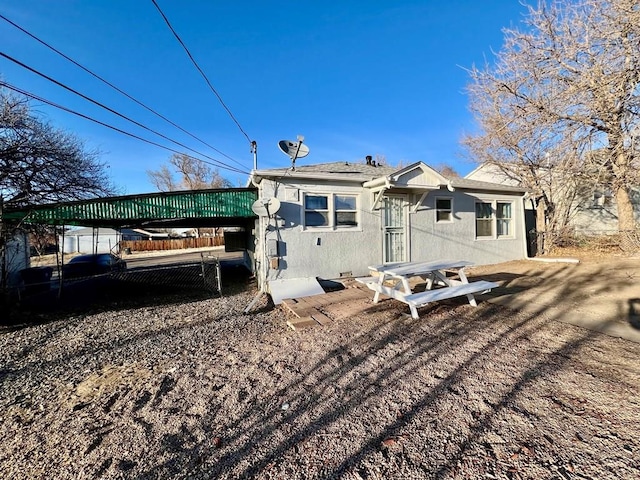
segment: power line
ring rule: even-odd
[[[242,133],[250,143],[252,142],[250,138],[222,99],[219,94],[213,86],[204,72],[197,63],[187,47],[170,23],[168,19],[155,0],[151,0],[154,5],[177,40],[181,45],[195,67],[204,79],[211,90],[218,99],[221,104]]]
[[[130,95],[105,79],[71,58],[51,45],[12,21],[0,13],[0,18],[4,20],[38,42],[64,58],[95,78],[99,80],[126,97],[188,135],[242,167],[241,163],[188,131],[153,109]]]
[[[97,101],[60,82],[45,74],[0,51],[0,56],[1,56],[7,59],[45,79],[71,92],[96,105],[126,120],[179,146],[227,167],[231,167],[229,165],[208,155],[204,154],[181,143],[136,121]]]
[[[105,127],[138,140],[174,153],[187,156],[216,167],[225,169],[236,173],[249,174],[249,172],[243,171],[230,166],[224,166],[192,156],[150,140],[144,138],[111,125],[51,101],[3,81],[0,81],[0,86],[7,88],[15,92],[67,112]]]

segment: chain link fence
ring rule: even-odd
[[[640,229],[629,231],[619,231],[615,232],[594,230],[572,231],[556,231],[538,232],[533,230],[529,232],[529,254],[533,256],[537,255],[552,254],[559,249],[571,248],[602,253],[612,253],[634,255],[640,252]]]
[[[172,264],[139,267],[71,278],[65,278],[55,266],[35,267],[21,271],[21,281],[16,285],[11,286],[6,293],[10,302],[15,306],[33,308],[45,308],[58,304],[69,306],[105,301],[132,300],[152,297],[159,298],[169,295],[201,296],[222,296],[222,272],[221,263],[218,257],[203,252],[199,261],[195,261]]]

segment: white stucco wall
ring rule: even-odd
[[[267,227],[266,244],[271,240],[279,241],[280,251],[279,270],[269,269],[266,278],[270,280],[282,278],[318,277],[325,278],[338,278],[340,274],[363,275],[368,274],[368,265],[378,263],[382,256],[381,250],[379,212],[370,212],[371,193],[359,186],[347,185],[340,186],[315,183],[281,182],[276,191],[274,184],[266,179],[260,185],[260,198],[278,197],[282,205],[277,215],[279,220],[272,219],[267,223],[265,218],[261,219],[263,235]],[[355,228],[330,230],[324,229],[304,229],[302,224],[303,216],[303,193],[358,195],[359,227]],[[261,258],[262,252],[256,251],[257,258]]]
[[[524,235],[522,197],[518,195],[504,195],[492,193],[474,193],[458,190],[451,192],[440,190],[429,194],[416,213],[411,213],[410,225],[411,261],[427,261],[443,259],[464,259],[479,265],[498,263],[527,257]],[[478,239],[475,234],[475,201],[489,202],[496,201],[513,203],[512,236],[506,238]],[[435,198],[451,198],[453,203],[453,221],[436,223]]]
[[[331,185],[318,181],[307,183],[283,178],[276,187],[272,181],[265,179],[259,184],[260,198],[277,197],[282,203],[276,219],[261,218],[256,229],[257,246],[256,259],[262,263],[263,270],[257,269],[258,277],[270,280],[309,277],[332,279],[345,275],[361,276],[369,274],[368,266],[381,264],[383,260],[383,244],[381,210],[371,210],[374,194],[358,185]],[[521,195],[471,194],[461,191],[450,192],[443,188],[425,198],[417,212],[410,213],[412,205],[420,198],[420,194],[409,194],[406,207],[407,229],[407,246],[411,261],[426,261],[446,258],[463,259],[479,264],[490,264],[526,257],[524,234],[522,200]],[[304,192],[323,194],[358,194],[359,225],[357,229],[304,229],[302,225],[303,215],[303,197]],[[475,199],[485,201],[496,200],[513,202],[513,237],[489,240],[475,238]],[[435,223],[435,196],[448,196],[453,198],[454,219],[450,224]],[[261,246],[269,244],[269,240],[278,241],[280,246],[278,268],[265,268],[264,255]]]

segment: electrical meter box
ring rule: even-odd
[[[268,257],[278,257],[278,241],[275,239],[271,239],[267,240],[267,252],[266,252]]]

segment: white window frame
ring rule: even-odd
[[[334,227],[341,230],[344,229],[352,229],[360,227],[359,221],[358,206],[358,196],[350,194],[343,194],[335,193],[332,194],[333,204],[333,215]],[[355,221],[355,225],[338,225],[337,217],[339,212],[348,213],[354,214]],[[352,197],[355,201],[355,205],[353,209],[348,209],[342,208],[338,209],[336,199],[338,197]]]
[[[505,200],[495,199],[487,200],[479,199],[474,204],[474,231],[475,239],[480,241],[485,240],[510,239],[515,238],[515,220],[514,216],[515,212],[515,202],[510,200]],[[479,236],[477,225],[478,220],[476,206],[479,204],[489,204],[491,207],[491,215],[490,219],[484,221],[490,221],[491,225],[491,235],[485,236]],[[511,217],[498,219],[497,214],[497,210],[498,204],[507,204],[511,205]],[[509,225],[510,234],[506,235],[498,235],[498,220],[504,220],[508,221]]]
[[[614,198],[612,190],[609,185],[603,184],[605,185],[599,185],[593,194],[593,202],[592,207],[600,209],[613,206]]]
[[[302,216],[301,223],[303,231],[341,231],[350,230],[359,231],[363,228],[361,226],[360,203],[360,195],[356,193],[347,193],[337,192],[333,193],[323,192],[304,192],[302,196]],[[307,212],[314,209],[306,209],[306,198],[316,196],[327,197],[327,209],[318,211],[327,212],[328,224],[319,226],[307,225],[306,222]],[[339,212],[351,212],[355,213],[355,217],[356,225],[337,225],[336,214]],[[351,197],[355,198],[356,204],[354,210],[336,209],[336,197]]]
[[[514,211],[514,203],[507,201],[496,200],[495,203],[496,231],[495,229],[496,238],[500,239],[503,238],[514,238],[514,217],[513,219]],[[506,218],[499,218],[497,214],[498,210],[498,204],[508,204],[510,207],[510,217]],[[498,222],[505,221],[508,223],[508,228],[509,234],[498,234]]]
[[[454,202],[452,197],[445,197],[439,196],[441,197],[435,197],[434,203],[435,217],[435,223],[441,224],[442,223],[453,223],[454,219]],[[438,209],[438,200],[448,200],[450,205],[449,209]],[[449,212],[449,219],[439,219],[438,216],[440,212]]]
[[[312,193],[310,192],[303,195],[302,204],[302,224],[304,229],[327,229],[331,224],[331,195],[326,193]],[[317,225],[307,226],[307,212],[315,212],[313,211],[319,212],[326,213],[327,225]],[[306,205],[308,197],[326,197],[327,201],[327,209],[307,209]]]

